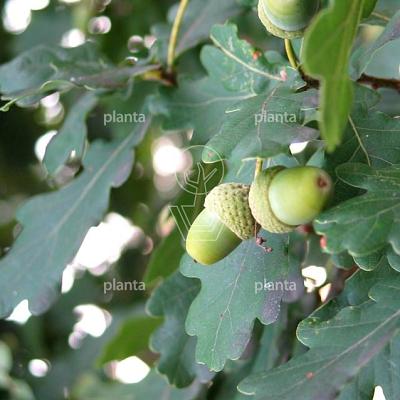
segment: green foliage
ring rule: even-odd
[[[32,199],[20,209],[17,216],[23,228],[13,247],[0,262],[0,315],[5,316],[24,299],[28,299],[32,313],[40,313],[47,309],[54,297],[56,284],[60,281],[62,272],[68,263],[72,261],[90,227],[99,222],[107,208],[110,190],[123,184],[129,174],[133,162],[132,149],[141,139],[149,125],[145,123],[124,140],[108,144],[100,142],[94,143],[85,158],[84,171],[77,179],[59,191],[38,196]],[[47,246],[41,246],[44,242]]]
[[[12,355],[10,350],[6,344],[0,341],[0,392],[3,396],[7,396],[7,398],[19,400],[34,400],[34,396],[28,384],[21,380],[14,379],[10,374],[13,364]]]
[[[370,164],[375,167],[385,167],[400,163],[399,153],[396,149],[400,142],[399,136],[400,126],[398,119],[389,116],[377,110],[376,105],[378,99],[372,91],[359,87],[357,90],[357,99],[350,117],[350,123],[345,131],[344,142],[336,152],[328,158],[332,168],[335,168],[340,165],[347,162],[359,162]]]
[[[271,85],[275,85],[283,80],[280,71],[285,72],[287,69],[282,62],[271,62],[246,41],[237,39],[237,29],[235,25],[217,26],[211,30],[211,36],[214,46],[204,46],[201,54],[202,62],[209,74],[214,80],[222,82],[227,89],[230,90],[255,94],[261,92]]]
[[[327,142],[327,147],[331,152],[340,144],[343,131],[348,122],[348,116],[350,112],[353,99],[353,84],[348,76],[349,58],[361,16],[364,0],[356,0],[349,2],[336,0],[330,8],[322,12],[306,34],[304,46],[304,64],[306,72],[315,77],[321,79],[321,119],[320,126],[322,135]]]
[[[100,59],[95,47],[91,43],[77,48],[69,49],[65,49],[58,47],[50,47],[40,46],[23,53],[10,62],[1,66],[0,73],[0,84],[1,92],[5,99],[22,99],[18,104],[23,105],[31,105],[38,101],[40,93],[44,93],[58,88],[61,89],[72,85],[80,75],[93,74],[97,74],[105,70],[104,61]]]
[[[197,336],[198,342],[196,353],[197,362],[205,363],[212,371],[221,371],[228,359],[239,359],[250,339],[254,321],[257,317],[263,324],[269,324],[275,322],[279,314],[279,305],[284,293],[283,288],[272,292],[264,289],[265,281],[274,285],[287,279],[289,273],[288,240],[286,236],[281,237],[263,234],[266,238],[269,246],[273,247],[273,252],[266,257],[265,251],[250,241],[245,242],[230,255],[223,260],[214,265],[211,269],[201,268],[187,256],[182,259],[181,271],[185,276],[199,278],[202,283],[202,289],[190,308],[187,318],[186,327],[189,334]],[[261,285],[261,289],[256,291],[256,284]]]
[[[364,7],[362,16],[365,18],[369,17],[375,8],[377,3],[377,0],[364,0]]]
[[[66,162],[71,157],[71,153],[74,152],[74,158],[81,160],[84,154],[86,139],[86,135],[87,131],[86,126],[86,122],[87,114],[97,105],[97,99],[93,92],[89,92],[78,101],[70,111],[62,127],[57,135],[51,141],[46,149],[46,153],[43,162],[49,174],[54,175]]]
[[[245,148],[246,152],[242,157],[253,157],[257,156],[268,158],[284,153],[290,144],[308,141],[317,138],[317,132],[312,128],[303,125],[306,113],[314,111],[315,95],[312,91],[298,94],[293,93],[290,89],[277,87],[268,93],[250,98],[234,104],[230,109],[226,110],[228,116],[220,131],[206,144],[215,150],[221,155],[228,158],[234,153],[236,148]],[[278,109],[286,113],[287,120],[282,123],[279,115],[273,113]],[[213,161],[208,158],[204,161]],[[285,118],[285,114],[280,117]]]
[[[197,399],[202,387],[197,383],[185,389],[178,389],[169,387],[165,381],[153,371],[143,381],[137,384],[132,384],[128,385],[104,383],[91,376],[85,377],[76,389],[74,396],[77,400],[107,400],[111,398],[117,398],[123,400],[137,400],[145,398],[149,398],[153,399],[162,398],[168,400],[192,400]]]
[[[180,129],[194,129],[193,144],[204,143],[220,130],[222,124],[225,118],[224,112],[229,106],[247,98],[249,94],[232,92],[225,89],[221,84],[209,78],[204,78],[196,81],[188,80],[180,81],[178,89],[168,89],[162,88],[159,96],[153,99],[154,100],[150,105],[152,112],[156,114],[162,114],[167,117],[163,124],[163,128],[168,131]]]
[[[160,317],[164,317],[165,321],[163,325],[151,338],[150,346],[155,352],[160,353],[160,357],[157,368],[161,374],[166,375],[170,384],[179,387],[184,387],[190,385],[196,377],[200,381],[207,382],[212,376],[207,369],[202,365],[197,364],[194,358],[194,349],[196,345],[196,340],[185,333],[185,316],[187,315],[189,307],[199,290],[199,286],[197,282],[185,278],[178,272],[169,278],[159,287],[154,292],[147,305],[149,313],[154,316]]]
[[[184,250],[181,244],[182,237],[181,236],[181,232],[177,228],[161,242],[153,253],[149,262],[144,280],[148,285],[160,278],[166,278],[178,269],[180,260],[184,252]],[[165,266],[165,260],[168,260],[168,264]]]
[[[145,316],[138,316],[124,321],[118,333],[107,345],[104,349],[102,354],[98,361],[99,364],[103,364],[115,360],[122,360],[134,355],[138,354],[146,349],[150,336],[157,328],[160,324],[162,322],[158,319]]]
[[[303,398],[333,398],[348,380],[353,376],[366,364],[387,344],[398,328],[400,315],[398,301],[399,286],[393,284],[392,279],[378,281],[369,292],[370,299],[356,306],[344,307],[333,317],[326,320],[318,316],[325,311],[322,309],[304,321],[299,327],[297,335],[300,341],[311,349],[303,355],[295,357],[283,366],[264,373],[258,373],[245,379],[239,386],[239,390],[247,394],[252,394],[257,399],[291,399],[295,394],[300,392]],[[334,375],[331,370],[336,370]],[[352,289],[357,291],[358,287]]]
[[[123,87],[131,77],[155,68],[151,66],[115,68],[100,57],[96,48],[92,42],[72,49],[64,49],[60,47],[54,47],[38,46],[23,53],[13,60],[1,66],[0,71],[0,89],[4,99],[11,101],[2,107],[5,112],[14,101],[21,106],[32,106],[47,93],[57,90],[67,90],[75,86],[82,86],[94,89],[109,88],[113,89]]]
[[[320,215],[315,224],[317,231],[327,236],[327,248],[330,252],[337,253],[346,250],[355,257],[364,258],[377,253],[386,253],[390,264],[396,269],[400,269],[400,234],[397,223],[398,219],[400,174],[400,169],[397,165],[382,169],[375,169],[364,164],[344,164],[337,168],[338,177],[347,184],[367,190],[367,194],[351,199]]]
[[[242,9],[237,2],[229,0],[221,0],[217,2],[212,0],[194,0],[190,1],[179,33],[176,51],[178,57],[199,44],[205,41],[209,38],[210,30],[215,24],[222,23],[240,13]],[[153,28],[153,32],[157,37],[161,39],[156,45],[158,49],[160,58],[165,61],[166,59],[168,43],[171,27],[165,24],[158,24]],[[173,7],[168,14],[169,19],[172,25],[176,12],[176,7]]]
[[[396,40],[400,38],[400,31],[399,12],[393,16],[381,34],[378,39],[369,45],[364,47],[360,47],[354,54],[352,58],[352,66],[354,69],[354,74],[358,77],[367,69],[368,65],[371,61],[376,53],[391,42]]]
[[[273,399],[329,400],[372,399],[376,386],[381,386],[387,400],[399,400],[400,310],[400,124],[398,56],[400,33],[400,14],[398,0],[321,1],[321,9],[306,29],[304,39],[283,42],[267,33],[257,15],[257,0],[190,0],[181,18],[174,0],[51,3],[42,10],[28,10],[32,20],[24,33],[12,35],[6,8],[0,5],[4,28],[0,26],[0,224],[0,317],[7,317],[25,299],[33,316],[25,323],[5,321],[0,324],[0,397],[15,399],[127,399],[216,400]],[[262,168],[314,165],[330,173],[335,189],[328,207],[311,223],[288,234],[274,234],[261,230],[216,264],[205,268],[184,253],[186,235],[211,189],[223,182],[250,185]],[[121,361],[137,362],[137,356],[150,367],[146,378],[135,384],[118,383]],[[43,359],[50,368],[39,380],[35,361]],[[124,283],[142,282],[143,289],[130,289],[127,284],[106,289],[113,282]],[[100,320],[89,323],[82,306],[88,306]],[[57,131],[44,150],[45,132]],[[167,48],[176,53],[173,62],[167,65]],[[140,364],[127,371],[136,377]]]

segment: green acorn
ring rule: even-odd
[[[248,185],[232,183],[227,183],[215,187],[207,196],[205,200],[205,208],[198,216],[193,223],[188,233],[186,241],[186,250],[193,259],[204,265],[210,265],[219,261],[224,258],[234,250],[243,240],[249,239],[255,235],[256,231],[256,225],[250,209],[248,201],[249,189]]]
[[[297,226],[311,222],[320,214],[330,199],[333,185],[330,177],[326,172],[319,168],[308,166],[285,169],[284,167],[276,167],[265,170],[258,174],[251,186],[249,194],[249,202],[252,213],[257,222],[266,230],[273,233],[283,233],[293,231]]]
[[[275,36],[285,39],[292,39],[302,37],[311,20],[319,9],[320,4],[320,0],[259,0],[258,7],[258,14],[261,21],[268,31]]]

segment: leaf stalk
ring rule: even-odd
[[[292,43],[290,39],[284,39],[286,53],[290,63],[293,68],[297,70],[299,67],[299,63],[297,59],[296,55],[294,51]]]
[[[172,72],[175,60],[176,50],[178,37],[179,33],[182,23],[185,12],[189,3],[189,0],[181,0],[179,6],[173,25],[170,37],[168,49],[167,66],[167,70],[170,74]]]

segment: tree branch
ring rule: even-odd
[[[379,78],[367,75],[368,74],[362,74],[360,78],[359,78],[357,82],[366,84],[371,85],[374,89],[383,88],[390,88],[400,92],[400,80],[383,78]]]
[[[369,85],[375,90],[381,88],[387,88],[395,90],[400,93],[400,80],[394,79],[382,78],[371,76],[366,74],[362,74],[360,78],[355,82],[359,83]],[[306,90],[309,88],[319,88],[319,81],[306,75],[302,69],[300,69],[301,76],[303,80],[307,83],[306,87],[302,90]]]

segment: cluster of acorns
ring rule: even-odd
[[[291,168],[275,167],[264,170],[257,175],[250,186],[236,183],[227,183],[217,186],[208,194],[205,200],[205,208],[198,216],[190,228],[186,242],[186,250],[194,260],[204,265],[211,265],[223,259],[235,249],[242,241],[257,237],[258,232],[261,227],[272,233],[285,233],[294,230],[297,226],[309,223],[319,215],[330,199],[333,185],[330,176],[322,169],[309,166]]]
[[[187,252],[195,261],[205,265],[213,264],[228,256],[242,241],[256,237],[260,227],[272,233],[285,233],[294,230],[297,226],[310,223],[325,207],[332,193],[332,181],[328,174],[319,168],[306,166],[294,168],[275,167],[263,171],[257,175],[251,186],[233,183],[222,184],[213,189],[206,198],[203,210],[191,226],[186,241]],[[258,15],[265,28],[272,34],[284,39],[302,38],[307,27],[320,8],[320,0],[258,0]]]

